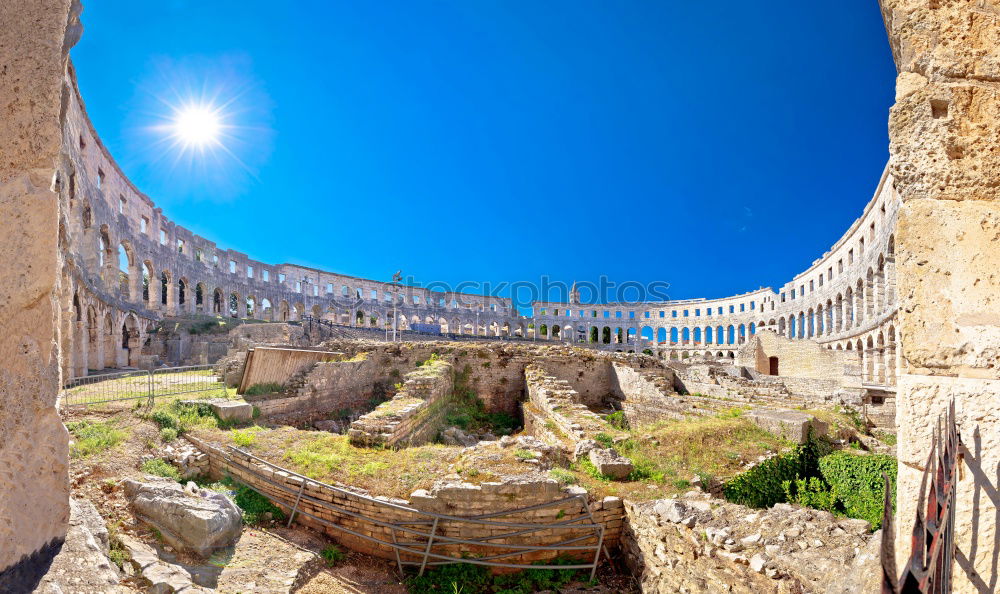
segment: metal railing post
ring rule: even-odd
[[[148,391],[149,407],[152,408],[155,404],[155,395],[153,385],[153,375],[152,370],[147,370],[147,383]]]
[[[296,499],[289,516],[289,519],[286,525],[286,528],[290,528],[297,510],[297,508],[301,500],[307,480],[303,479],[299,492]]]
[[[439,520],[436,516],[433,521],[432,530],[428,539],[418,576],[422,576],[424,572],[436,532]]]

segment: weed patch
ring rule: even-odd
[[[77,458],[90,456],[110,449],[119,444],[126,436],[126,432],[118,428],[115,420],[100,422],[85,420],[67,424],[67,429],[75,438],[71,447],[71,456]]]

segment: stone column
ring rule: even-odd
[[[0,518],[0,591],[32,591],[66,536],[69,511],[68,436],[56,410],[60,376],[60,348],[58,336],[62,313],[59,302],[61,261],[57,235],[61,197],[52,190],[57,173],[65,181],[70,171],[56,169],[65,159],[62,143],[63,103],[71,93],[65,78],[68,51],[80,36],[79,7],[68,0],[6,0],[0,4],[0,99],[0,134],[0,257],[17,265],[0,266],[0,301],[3,305],[3,331],[0,335],[0,411]]]
[[[162,280],[160,275],[153,275],[149,281],[149,290],[150,294],[149,305],[150,309],[157,311],[163,311],[165,306],[162,302]]]
[[[1000,279],[996,264],[1000,259],[1000,115],[1000,6],[997,0],[881,0],[897,67],[896,102],[890,113],[890,176],[902,200],[896,237],[901,373],[897,380],[898,478],[896,550],[898,561],[908,554],[921,477],[919,468],[925,464],[935,423],[953,399],[962,440],[969,449],[957,486],[955,529],[958,561],[954,567],[954,592],[986,592],[999,583],[996,563],[998,467],[1000,463],[1000,418],[996,414],[1000,375],[995,356],[1000,348]]]
[[[177,315],[177,286],[176,281],[172,277],[168,277],[166,286],[167,290],[167,302],[164,311],[166,315]]]

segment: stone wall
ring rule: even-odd
[[[272,347],[257,347],[248,351],[239,386],[238,392],[242,394],[255,385],[264,384],[273,384],[284,385],[290,382],[296,375],[306,372],[319,362],[326,361],[335,361],[343,358],[343,354],[321,350],[313,350]]]
[[[829,349],[816,342],[808,340],[792,340],[769,331],[764,331],[757,334],[738,350],[735,364],[750,369],[761,375],[770,375],[770,357],[777,360],[778,374],[785,382],[786,386],[797,386],[802,394],[813,397],[821,396],[824,391],[829,394],[831,390],[848,394],[855,399],[860,397],[862,384],[861,367],[858,353],[852,350],[837,350]],[[818,380],[819,389],[810,389],[808,382],[791,380]]]
[[[536,364],[529,364],[525,371],[529,402],[532,406],[531,414],[538,417],[531,422],[534,428],[549,426],[552,433],[562,438],[555,445],[566,443],[573,448],[581,441],[592,438],[598,433],[615,434],[615,430],[596,414],[582,404],[576,391],[564,380],[558,379]],[[547,436],[543,433],[539,437]]]
[[[0,156],[0,253],[6,265],[0,267],[0,316],[3,326],[0,350],[0,512],[0,591],[31,591],[66,537],[69,516],[68,437],[56,410],[60,373],[60,335],[71,328],[71,299],[65,299],[62,251],[65,247],[66,186],[69,178],[64,165],[65,150],[62,133],[69,90],[66,75],[69,48],[80,38],[80,5],[69,0],[6,0],[0,4]]]
[[[639,369],[617,362],[612,365],[613,392],[618,406],[624,413],[631,427],[636,428],[645,424],[650,424],[661,420],[677,418],[676,407],[677,395],[673,388],[675,379],[673,371],[669,369]]]
[[[377,382],[378,376],[376,364],[370,357],[359,360],[322,362],[316,364],[301,378],[301,385],[289,392],[261,395],[244,395],[245,400],[256,406],[264,417],[271,418],[289,415],[321,415],[346,409],[357,410],[365,408],[376,394],[382,395],[388,387]]]
[[[370,446],[383,445],[391,447],[405,447],[424,444],[433,439],[440,430],[454,386],[454,373],[452,364],[442,361],[426,362],[421,368],[407,374],[400,390],[392,399],[379,405],[373,411],[353,422],[348,434],[352,444],[359,446]]]
[[[691,498],[659,500],[637,503],[626,502],[626,522],[621,544],[627,565],[639,579],[643,592],[731,592],[745,594],[797,593],[804,592],[870,593],[878,591],[881,575],[878,558],[880,533],[868,534],[868,523],[862,520],[839,519],[826,512],[780,504],[770,509],[756,510],[699,495]]]
[[[1000,276],[1000,133],[1000,4],[995,0],[880,0],[898,71],[895,103],[889,114],[890,166],[895,188],[902,200],[898,226],[901,363],[896,412],[899,463],[896,550],[899,561],[908,552],[921,475],[936,422],[954,399],[961,436],[969,450],[957,485],[956,530],[957,555],[955,592],[985,592],[995,588],[1000,576],[996,560],[998,538],[997,469],[1000,464],[1000,420],[997,405],[1000,388]]]
[[[583,502],[587,500],[586,491],[577,487],[561,488],[552,478],[483,483],[479,485],[439,481],[430,491],[420,490],[413,492],[409,501],[372,496],[362,491],[343,486],[330,486],[310,481],[304,489],[296,521],[324,532],[350,549],[385,558],[396,559],[392,549],[384,543],[393,542],[392,529],[378,523],[398,523],[424,520],[423,528],[428,530],[430,517],[420,515],[419,511],[466,517],[490,514],[498,521],[550,524],[565,523],[587,514]],[[259,491],[287,511],[295,501],[304,481],[294,474],[256,463],[245,456],[193,438],[188,439],[209,456],[211,472],[216,477],[229,475]],[[595,521],[605,527],[604,543],[609,550],[616,549],[622,529],[624,509],[620,498],[607,497],[602,500],[586,503]],[[464,522],[440,521],[437,534],[450,537],[468,539],[496,534],[496,527]],[[526,536],[497,539],[493,542],[549,544],[588,534],[583,531],[548,529]],[[458,555],[463,552],[478,556],[498,553],[496,548],[471,545],[453,545],[434,549],[439,553]],[[526,553],[506,558],[510,562],[525,563],[555,557],[556,551]],[[576,497],[553,507],[513,514],[505,511]],[[316,517],[357,533],[351,534],[321,523]],[[398,540],[412,540],[416,536],[397,531]],[[579,544],[595,543],[594,539],[584,539]],[[403,559],[414,558],[404,552]],[[337,505],[340,509],[332,509],[328,504]]]

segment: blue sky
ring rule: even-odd
[[[86,3],[83,39],[72,51],[83,96],[97,131],[129,177],[175,221],[224,246],[269,263],[291,262],[385,281],[399,267],[422,283],[536,281],[545,274],[556,280],[667,281],[671,298],[718,297],[785,283],[833,244],[870,199],[887,158],[887,118],[896,74],[876,1],[848,0],[832,5],[774,0],[763,2],[419,1],[385,2],[121,1],[99,0]],[[180,155],[157,128],[174,103],[205,96],[224,104],[228,154]]]

